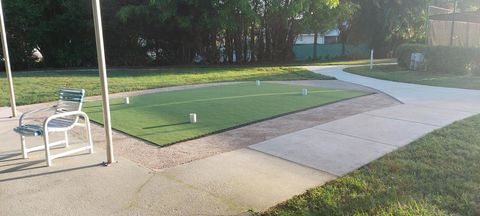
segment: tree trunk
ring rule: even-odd
[[[265,31],[265,47],[264,60],[269,61],[271,60],[271,38],[269,26],[267,18],[265,16],[265,27],[264,25]]]

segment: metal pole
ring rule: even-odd
[[[453,46],[453,42],[455,27],[455,17],[457,9],[458,1],[459,0],[455,1],[454,6],[454,10],[452,16],[452,22],[451,31],[450,46]]]
[[[113,145],[112,135],[111,120],[109,97],[108,86],[106,65],[105,52],[104,47],[103,32],[101,16],[101,11],[100,0],[92,0],[95,29],[96,42],[98,63],[99,71],[101,82],[102,93],[103,105],[103,110],[104,124],[107,148],[107,163],[110,164],[114,162]]]
[[[371,49],[370,62],[370,70],[374,69],[373,68],[374,58],[374,49]]]
[[[430,6],[427,2],[427,14],[426,23],[425,40],[425,44],[428,45],[430,44],[430,34],[429,36],[430,32],[429,33],[430,29]]]
[[[0,23],[1,39],[3,50],[4,60],[7,79],[9,87],[10,101],[12,116],[12,117],[16,117],[18,115],[16,107],[16,104],[14,90],[12,75],[11,70],[10,60],[8,48],[7,39],[4,20],[3,8],[1,0],[0,1]]]

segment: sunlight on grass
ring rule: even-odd
[[[333,78],[313,73],[302,68],[289,66],[275,67],[260,66],[250,67],[235,67],[179,67],[173,68],[151,69],[109,70],[109,88],[111,93],[123,92],[165,87],[170,86],[217,82],[237,81],[260,80],[295,80],[324,79],[333,79]],[[82,88],[86,90],[88,96],[98,95],[101,93],[99,83],[99,76],[97,71],[74,70],[68,71],[14,72],[14,81],[18,106],[19,105],[29,104],[57,100],[58,89],[63,87],[78,88]],[[0,77],[0,106],[4,106],[9,105],[5,75],[3,72]]]
[[[367,67],[356,67],[346,68],[345,71],[351,73],[364,76],[380,79],[401,82],[419,84],[425,85],[447,87],[453,88],[474,89],[480,89],[480,76],[470,75],[466,75],[444,74],[431,72],[417,71],[411,71],[403,69],[396,65],[390,65],[386,66],[376,66],[372,71]]]

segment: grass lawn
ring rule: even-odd
[[[480,215],[480,132],[480,115],[453,124],[445,128],[435,131],[407,146],[384,157],[360,169],[320,187],[312,189],[303,194],[275,207],[261,215]]]
[[[402,82],[411,83],[434,86],[450,87],[454,88],[473,89],[480,89],[480,76],[455,75],[453,74],[443,74],[428,72],[424,72],[418,71],[414,72],[403,69],[396,65],[389,65],[387,66],[376,66],[373,71],[366,67],[354,67],[345,69],[345,71],[356,74],[380,79],[387,80]]]
[[[288,113],[366,94],[361,92],[338,90],[290,85],[264,83],[260,86],[256,86],[255,82],[246,82],[238,84],[158,93],[132,97],[129,105],[122,104],[121,99],[112,100],[112,123],[114,128],[129,134],[162,146],[168,145],[181,141],[195,138],[205,135],[280,115]],[[103,122],[101,101],[86,103],[84,109],[94,121]],[[189,113],[197,113],[198,123],[194,124],[189,124]],[[309,96],[301,96],[301,88],[309,88]]]
[[[234,66],[230,67],[182,67],[154,69],[109,70],[109,85],[111,93],[148,89],[170,86],[203,83],[227,81],[266,80],[294,80],[317,79],[334,79],[332,78],[313,73],[299,67],[287,66]],[[14,72],[14,83],[16,94],[17,104],[22,105],[57,100],[58,88],[67,87],[85,88],[88,96],[100,95],[99,77],[98,72],[86,70],[72,70],[68,71]],[[5,77],[5,73],[0,73],[0,107],[9,105],[7,92],[7,86]]]
[[[323,66],[321,65],[365,65],[370,64],[370,59],[357,59],[359,60],[354,60],[336,61],[332,61],[313,63],[313,65]],[[385,59],[374,59],[374,64],[378,64],[395,63],[397,62],[397,60],[393,58],[389,58]]]

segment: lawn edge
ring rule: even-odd
[[[362,74],[351,72],[346,70],[348,69],[357,68],[361,68],[370,67],[367,65],[352,65],[352,66],[344,68],[343,71],[354,75],[366,77],[380,80],[401,83],[419,85],[432,87],[445,88],[451,89],[456,90],[454,89],[461,90],[471,90],[476,91],[480,90],[480,89],[470,88],[464,88],[447,86],[437,85],[430,85],[423,83],[417,82],[413,82],[401,81],[393,79],[385,78],[381,78],[373,76],[369,76],[364,74]],[[389,66],[387,65],[379,65],[382,66]],[[452,74],[448,74],[446,75],[450,75]]]

